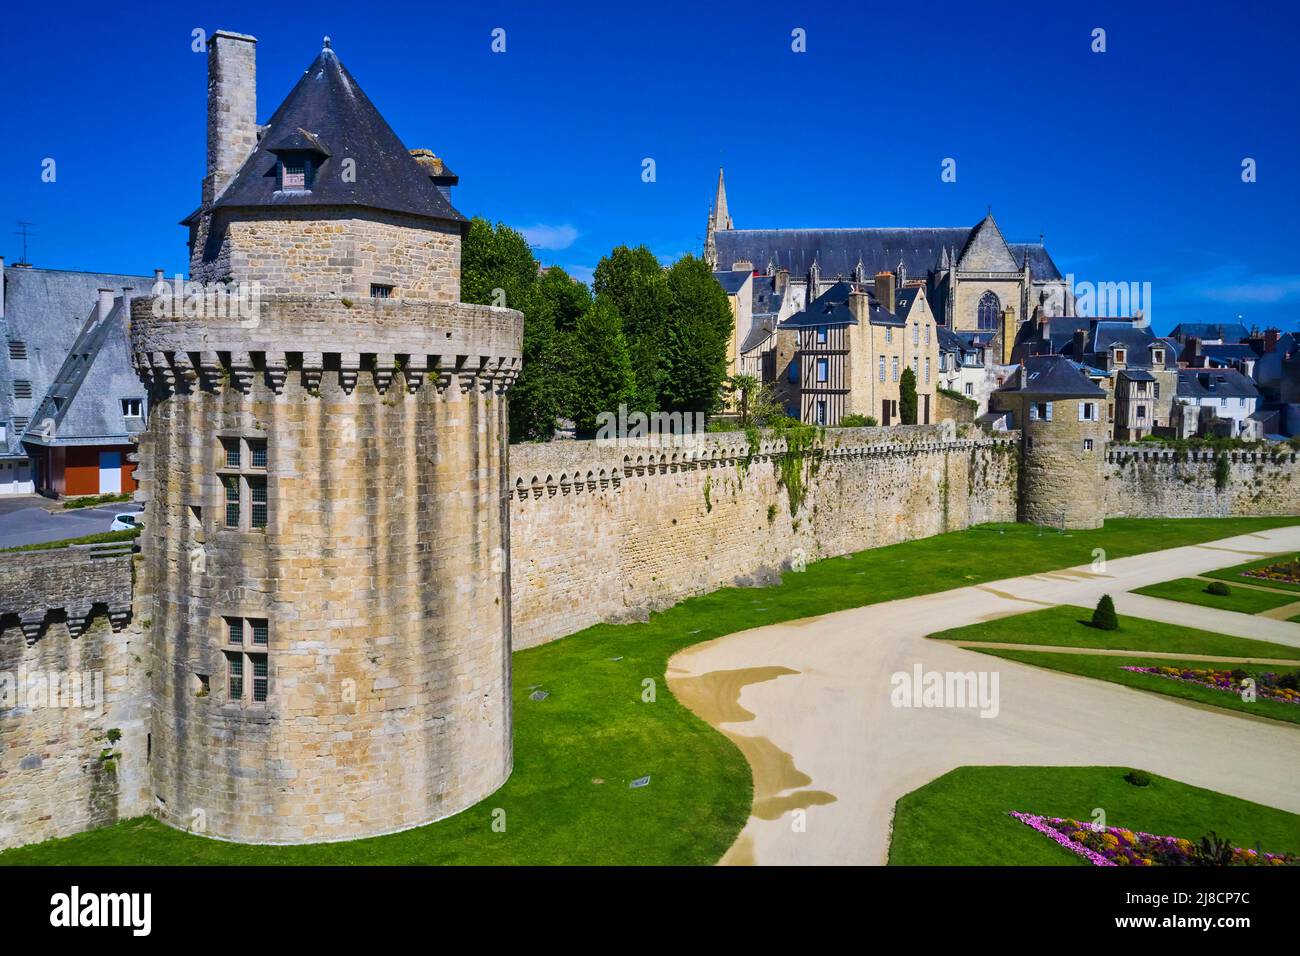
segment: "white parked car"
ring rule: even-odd
[[[137,529],[142,527],[139,513],[121,513],[116,515],[110,527],[109,531],[116,531]]]

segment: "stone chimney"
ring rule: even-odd
[[[103,320],[109,315],[112,310],[115,297],[113,288],[99,288],[97,291],[98,295],[96,313],[95,318],[97,322]]]
[[[203,186],[203,205],[208,206],[221,194],[257,144],[255,50],[256,39],[251,36],[220,30],[213,34],[208,45],[207,172]]]
[[[882,271],[875,274],[875,296],[883,308],[892,314],[895,309],[895,276],[892,272]]]
[[[1087,330],[1083,329],[1075,329],[1073,336],[1073,353],[1072,357],[1074,361],[1081,362],[1086,348]]]
[[[1280,330],[1276,328],[1267,328],[1264,333],[1264,348],[1266,354],[1275,351],[1280,337]],[[0,304],[0,317],[3,317],[3,308]],[[2,280],[0,280],[0,292],[3,288]],[[0,259],[0,267],[3,263],[3,259]]]

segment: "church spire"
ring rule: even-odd
[[[713,212],[715,228],[721,230],[728,230],[734,228],[728,209],[725,186],[723,169],[720,165]]]
[[[715,271],[718,267],[718,256],[715,235],[717,231],[733,229],[733,223],[728,211],[725,188],[723,168],[720,167],[714,203],[711,208],[707,222],[704,255],[705,259]]]

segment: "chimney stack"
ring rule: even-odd
[[[98,295],[96,315],[96,321],[101,321],[107,317],[112,310],[115,298],[113,289],[109,288],[99,288]]]
[[[877,273],[875,277],[875,296],[883,308],[890,313],[895,313],[895,275],[891,272],[883,271]]]
[[[1280,337],[1280,330],[1273,328],[1267,328],[1264,334],[1264,348],[1266,353],[1274,352]],[[0,317],[3,316],[2,306],[0,306]],[[3,259],[0,259],[0,267],[3,263]],[[2,283],[0,283],[0,291],[2,291]]]
[[[1075,329],[1073,337],[1073,353],[1072,357],[1075,362],[1082,362],[1086,346],[1087,330],[1083,329]]]
[[[257,144],[255,50],[256,38],[219,29],[212,35],[208,47],[207,172],[203,186],[203,205],[208,206],[221,194]]]

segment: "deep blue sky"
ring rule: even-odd
[[[191,29],[227,28],[258,36],[259,119],[266,120],[330,35],[333,47],[408,147],[433,148],[462,178],[452,198],[462,212],[561,237],[537,255],[586,278],[602,254],[617,243],[644,243],[666,260],[700,248],[718,165],[725,165],[732,213],[738,227],[970,225],[991,206],[1009,240],[1032,240],[1042,232],[1061,270],[1092,281],[1151,281],[1157,329],[1179,321],[1229,319],[1294,328],[1300,315],[1298,53],[1296,4],[1098,3],[745,4],[712,11],[699,3],[401,5],[318,0],[310,4],[172,4],[132,11],[97,4],[12,5],[0,36],[0,251],[11,264],[21,255],[14,220],[34,221],[29,257],[36,266],[129,272],[185,270],[184,230],[176,223],[196,206],[204,163],[206,56],[190,52]],[[1258,183],[1241,183],[1242,158],[1258,160]],[[1107,53],[1090,52],[1092,28],[1107,29]],[[957,183],[940,182],[940,162],[957,159]],[[494,27],[507,30],[507,53],[489,51]],[[41,161],[57,160],[57,183],[41,183]],[[644,157],[657,161],[657,183],[640,181]],[[808,52],[792,53],[790,33],[806,29]]]

